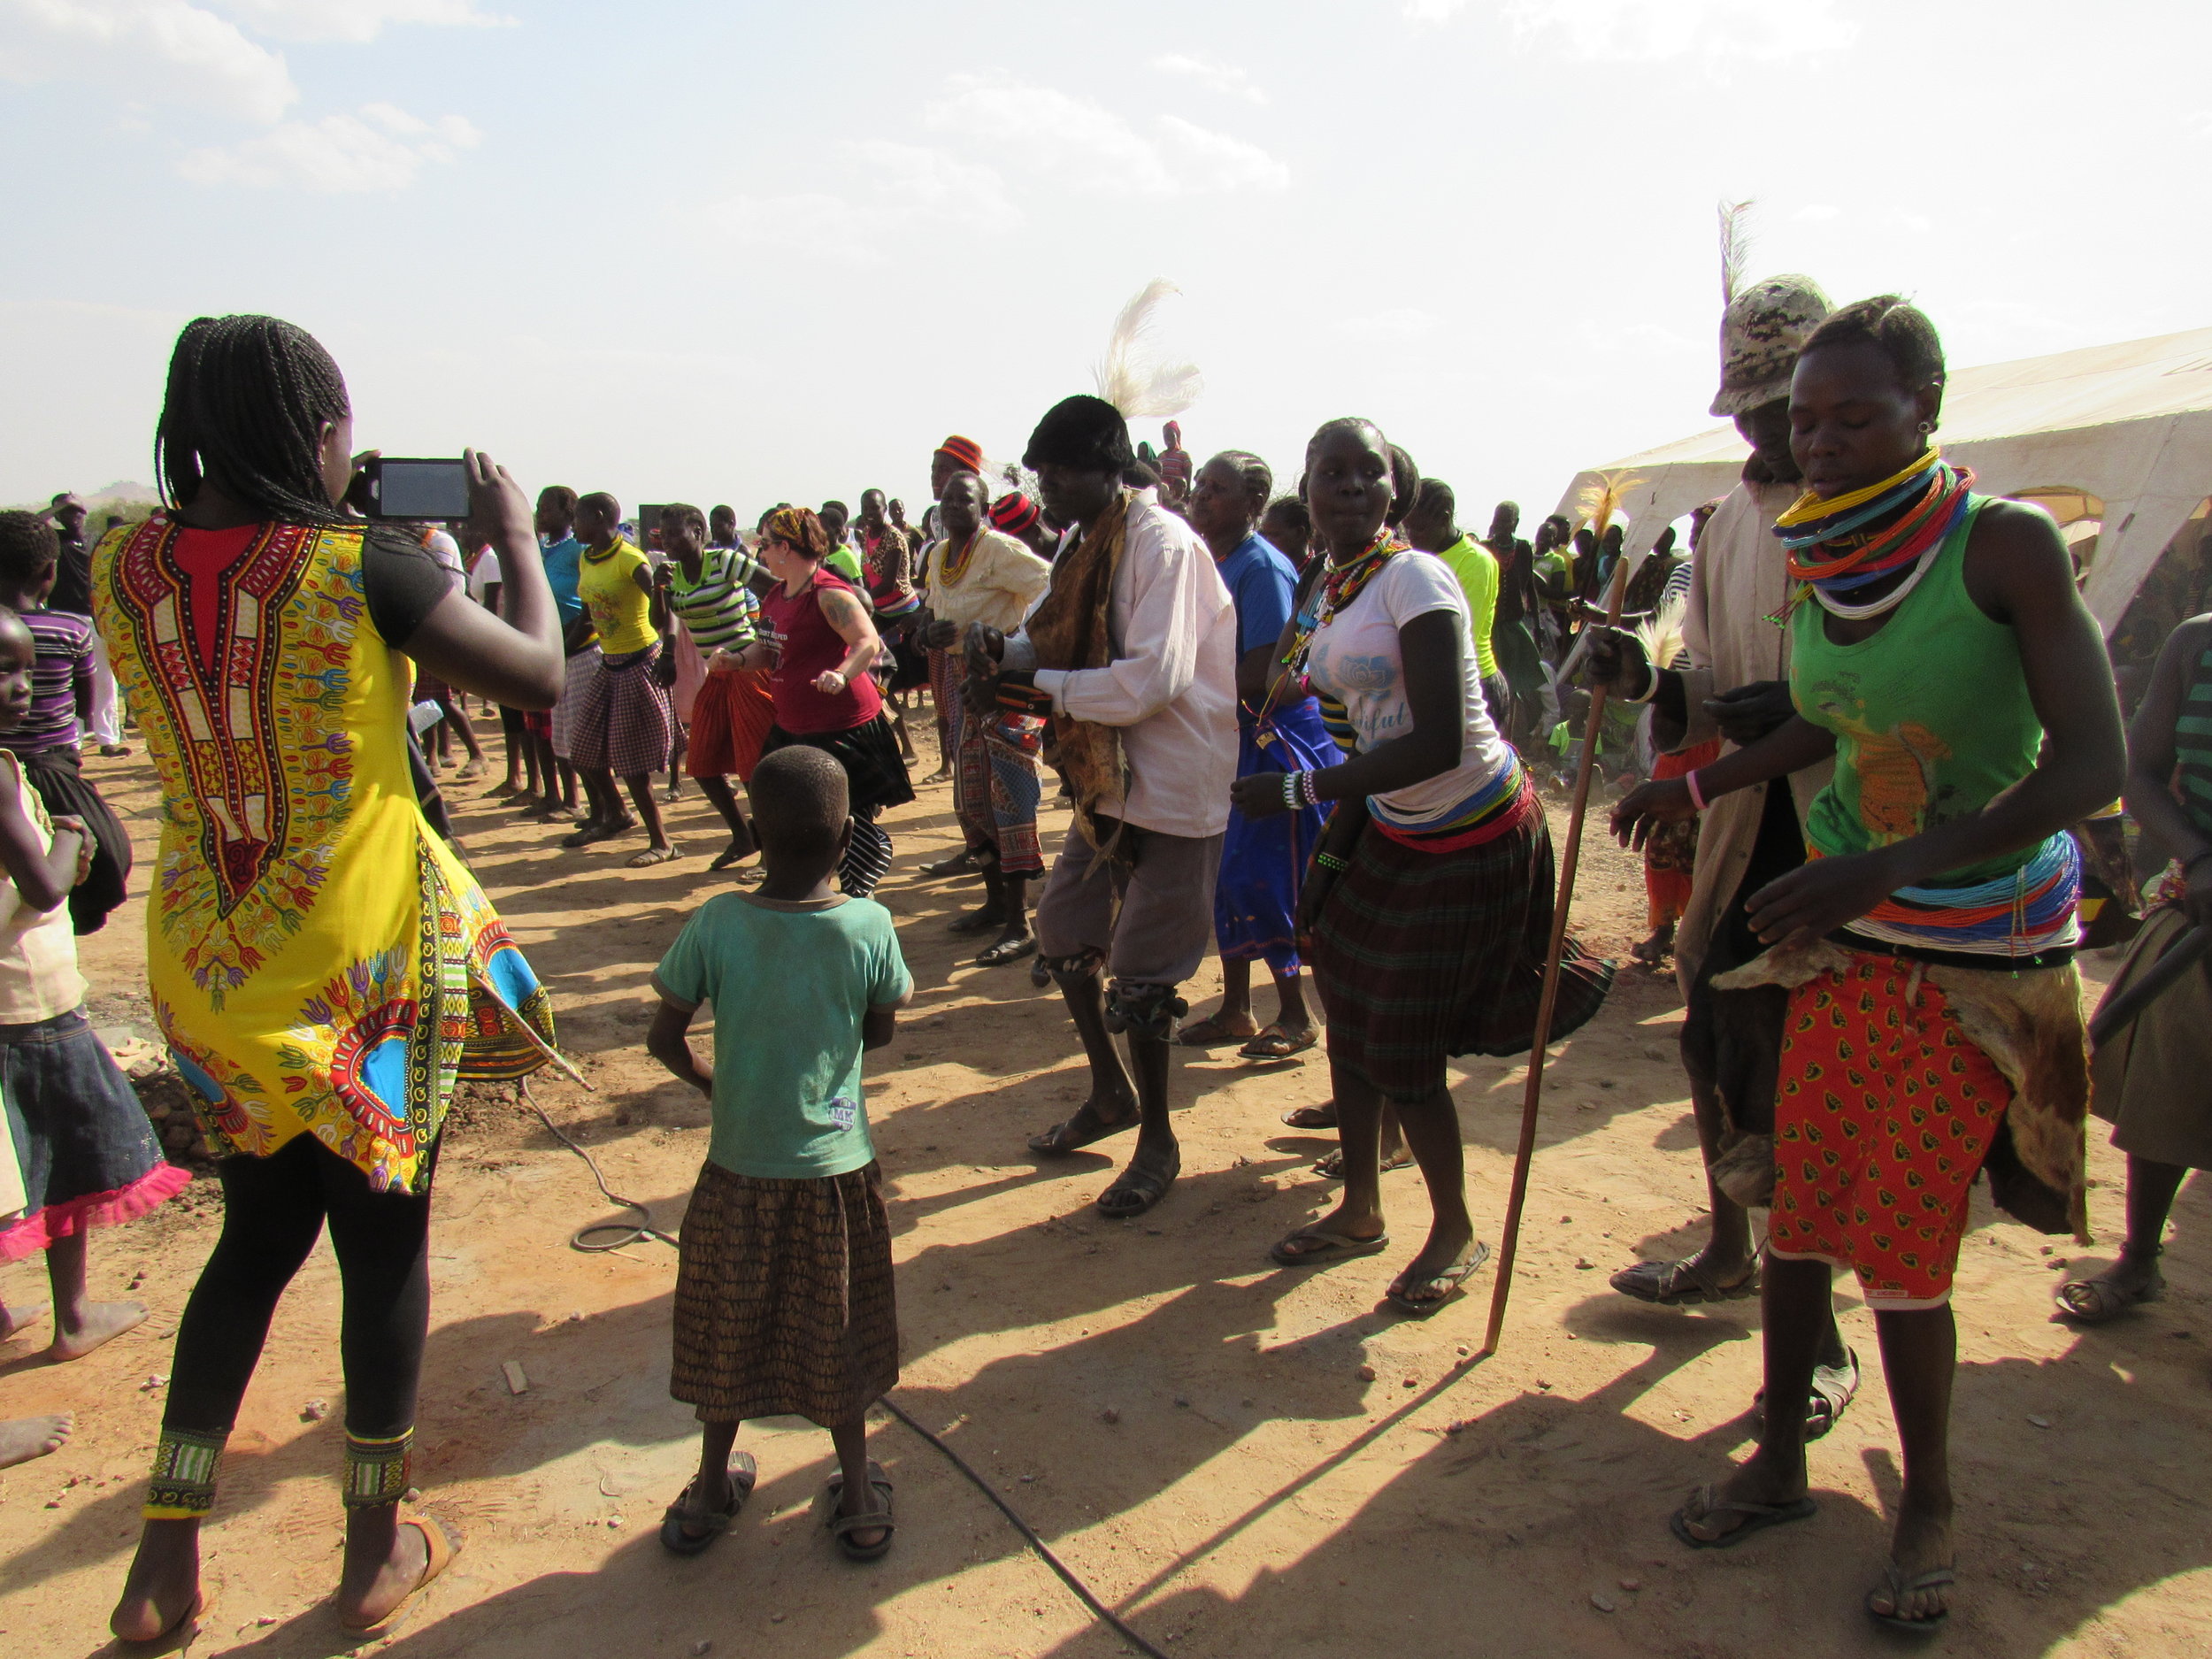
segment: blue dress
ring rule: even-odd
[[[1224,961],[1263,959],[1275,972],[1296,972],[1295,913],[1305,870],[1330,810],[1325,803],[1253,821],[1232,808],[1225,836],[1215,902],[1217,943]],[[1326,732],[1316,699],[1307,696],[1266,712],[1240,704],[1238,778],[1258,772],[1316,770],[1340,764],[1343,757]],[[1235,601],[1239,657],[1275,643],[1293,613],[1295,572],[1284,554],[1255,533],[1217,568]]]

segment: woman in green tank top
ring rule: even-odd
[[[2082,1130],[2088,1086],[2072,949],[2079,868],[2063,829],[2111,801],[2123,780],[2119,718],[2101,634],[2075,592],[2070,559],[2050,518],[2032,508],[1978,497],[1931,446],[1944,388],[1940,344],[1924,316],[1891,296],[1836,311],[1807,341],[1792,380],[1792,447],[1809,491],[1776,526],[1801,584],[1791,611],[1793,720],[1684,780],[1646,784],[1615,811],[1616,832],[1639,845],[1653,824],[1687,817],[1717,795],[1764,783],[1833,755],[1836,776],[1808,816],[1809,863],[1748,897],[1747,917],[1769,952],[1729,979],[1788,986],[1791,998],[1777,1102],[1774,1187],[1763,1291],[1767,1400],[1804,1399],[1828,1318],[1832,1269],[1851,1267],[1875,1316],[1906,1474],[1884,1583],[1865,1601],[1877,1621],[1925,1632],[1946,1618],[1954,1552],[1947,1428],[1956,1337],[1948,1300],[1972,1179],[1987,1161],[2000,1201],[2047,1231],[2083,1231]],[[1756,1453],[1675,1515],[1672,1530],[1694,1548],[1736,1542],[1746,1531],[1809,1516],[1802,1412],[1768,1412]]]

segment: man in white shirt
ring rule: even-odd
[[[968,696],[979,705],[1052,716],[1047,750],[1069,773],[1078,813],[1037,905],[1039,961],[1061,987],[1092,1066],[1092,1094],[1073,1116],[1029,1141],[1033,1152],[1056,1157],[1136,1125],[1139,1140],[1130,1163],[1097,1202],[1108,1217],[1133,1217],[1156,1205],[1179,1172],[1179,1151],[1168,1114],[1168,1069],[1178,1019],[1188,1008],[1175,988],[1197,968],[1212,938],[1213,891],[1237,757],[1234,607],[1202,539],[1149,490],[1127,491],[1120,480],[1133,455],[1125,420],[1109,403],[1083,396],[1057,404],[1037,426],[1024,458],[1054,519],[1069,525],[1048,594],[1020,632],[1008,638],[978,624],[968,633]],[[1114,1032],[1126,1033],[1135,1081],[1111,1041]]]

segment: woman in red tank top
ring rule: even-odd
[[[889,868],[890,838],[874,821],[881,810],[913,800],[910,782],[879,690],[869,671],[883,650],[865,597],[820,564],[830,548],[827,534],[812,511],[790,507],[773,513],[764,528],[760,555],[779,586],[761,601],[764,641],[747,649],[747,666],[766,666],[772,652],[775,722],[763,745],[763,755],[795,742],[819,748],[841,761],[849,779],[854,835],[840,872],[841,889],[851,896],[867,896]]]

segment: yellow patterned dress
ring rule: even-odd
[[[411,786],[404,734],[411,667],[372,626],[364,588],[364,526],[267,524],[231,532],[184,530],[163,515],[108,534],[94,555],[95,617],[159,773],[165,804],[148,926],[150,983],[157,1016],[217,1155],[269,1156],[304,1132],[362,1170],[375,1188],[421,1192],[455,1080],[515,1079],[538,1070],[553,1055],[550,999],[472,876],[424,820]]]

